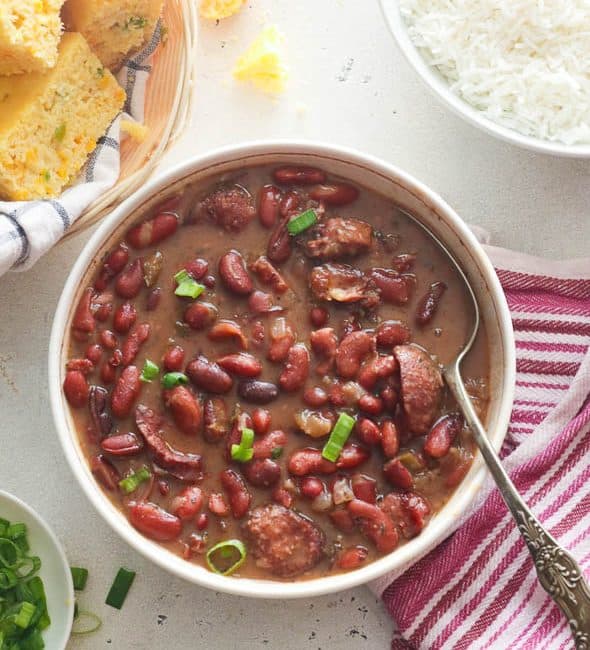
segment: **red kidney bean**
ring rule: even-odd
[[[396,426],[392,420],[383,420],[381,427],[381,443],[384,455],[388,458],[393,458],[399,451],[400,445],[399,434]]]
[[[380,393],[380,396],[383,402],[384,408],[390,412],[394,412],[398,402],[398,393],[393,387],[388,385],[383,388]]]
[[[121,457],[136,455],[142,450],[143,444],[136,434],[130,432],[125,433],[120,433],[103,439],[100,444],[103,451],[113,456]]]
[[[227,495],[230,505],[233,517],[239,519],[245,515],[249,508],[252,498],[242,478],[237,472],[232,469],[227,469],[222,471],[220,477],[221,483]]]
[[[133,407],[135,401],[138,397],[141,389],[140,372],[136,366],[127,366],[123,371],[116,383],[111,396],[111,410],[116,418],[123,419],[129,416]]]
[[[85,354],[86,358],[91,361],[94,365],[98,364],[102,356],[103,350],[102,346],[99,344],[90,344],[86,349]]]
[[[253,378],[259,376],[262,371],[262,364],[258,359],[249,353],[242,352],[240,353],[226,355],[218,359],[217,362],[223,369],[230,373],[243,377]]]
[[[203,278],[201,282],[206,288],[212,290],[215,288],[216,282],[216,278],[212,275],[208,275]]]
[[[342,378],[349,379],[355,378],[360,369],[362,359],[374,348],[374,337],[366,331],[356,331],[347,335],[340,343],[337,348],[335,357],[337,374]]]
[[[279,205],[281,200],[282,194],[280,189],[273,185],[265,185],[260,189],[258,197],[258,214],[261,225],[266,228],[272,228],[277,222],[279,215]]]
[[[273,177],[276,182],[283,185],[312,185],[325,182],[326,178],[326,174],[323,170],[316,168],[304,166],[284,166],[273,171]]]
[[[79,358],[75,359],[72,359],[67,362],[66,367],[66,371],[79,371],[86,375],[90,374],[93,370],[94,366],[93,362],[86,358]]]
[[[370,271],[371,278],[379,291],[382,301],[394,304],[404,304],[408,302],[410,295],[410,288],[406,276],[401,275],[392,269],[375,268]]]
[[[392,265],[394,269],[400,273],[405,273],[412,270],[416,259],[416,254],[399,254],[394,257],[392,261]]]
[[[428,503],[424,498],[417,494],[410,492],[399,495],[404,510],[410,518],[415,530],[409,532],[414,534],[414,535],[420,532],[424,527],[426,522],[426,518],[430,513],[430,507]]]
[[[180,371],[184,367],[185,352],[183,348],[177,345],[166,351],[163,360],[164,369],[168,372]]]
[[[391,552],[398,545],[399,537],[392,520],[377,506],[358,499],[352,499],[347,506],[349,512],[353,518],[361,518],[364,522],[363,530],[375,545],[380,552],[385,553]]]
[[[369,458],[370,454],[368,450],[353,443],[347,443],[343,448],[336,462],[336,468],[345,470],[355,468],[363,463]]]
[[[155,287],[149,291],[147,296],[146,305],[146,311],[155,311],[159,305],[161,299],[162,291],[161,287]]]
[[[339,382],[334,382],[330,387],[328,395],[331,404],[336,407],[342,407],[346,405],[346,396],[345,391],[343,385]]]
[[[111,280],[120,272],[121,272],[128,262],[129,258],[129,253],[125,244],[121,244],[113,251],[107,255],[101,271],[98,278],[95,283],[95,288],[99,291],[103,291]]]
[[[312,308],[310,312],[310,321],[313,326],[317,328],[321,328],[325,326],[329,320],[329,313],[324,307],[317,307]]]
[[[334,329],[330,327],[326,327],[315,331],[312,331],[310,335],[310,340],[311,346],[314,352],[323,359],[332,360],[336,355],[338,340]]]
[[[344,206],[352,203],[357,200],[359,193],[358,188],[349,184],[343,183],[332,183],[328,184],[322,184],[312,188],[309,192],[310,198],[316,201],[321,201],[327,205],[336,206]]]
[[[227,435],[229,428],[229,421],[225,401],[221,398],[213,398],[205,400],[204,405],[204,437],[208,442],[213,443],[217,442]]]
[[[100,341],[105,348],[112,350],[118,347],[119,343],[118,339],[112,331],[108,330],[104,330],[99,334]]]
[[[271,458],[279,452],[277,450],[283,451],[282,450],[287,441],[287,436],[285,432],[281,430],[273,430],[265,435],[264,437],[255,439],[253,446],[253,459],[260,459]]]
[[[290,323],[285,318],[281,317],[275,320],[271,327],[270,340],[270,345],[267,357],[271,362],[282,362],[287,359],[289,352],[295,341],[295,333]]]
[[[170,390],[164,391],[164,401],[172,413],[173,418],[176,425],[182,432],[188,435],[197,435],[201,429],[203,418],[201,405],[197,399],[189,389],[184,386],[177,386]]]
[[[280,479],[281,473],[281,468],[274,460],[268,459],[256,459],[244,465],[244,474],[247,481],[255,487],[266,488],[276,485]]]
[[[267,247],[267,258],[272,262],[279,264],[286,262],[289,258],[292,252],[291,243],[291,237],[288,231],[287,225],[290,217],[286,217],[279,222],[271,234]]]
[[[278,487],[272,492],[271,497],[274,502],[287,508],[291,508],[294,500],[294,495],[283,487]]]
[[[244,259],[240,253],[235,250],[231,250],[223,255],[220,259],[218,269],[220,277],[227,288],[232,292],[239,295],[249,295],[253,290],[253,281],[248,273]]]
[[[390,484],[401,489],[407,490],[412,488],[413,484],[413,477],[409,471],[399,459],[395,458],[388,461],[383,467],[383,471],[384,475]]]
[[[110,365],[114,368],[116,368],[120,366],[122,362],[123,355],[120,349],[115,349],[113,352],[112,356],[109,358],[108,363]]]
[[[455,412],[444,416],[437,421],[430,430],[426,437],[423,449],[426,454],[433,458],[440,458],[446,455],[449,451],[452,443],[463,427],[463,417]]]
[[[384,406],[382,399],[373,395],[368,394],[361,397],[358,402],[358,407],[363,411],[372,415],[379,415],[383,412]]]
[[[215,342],[224,341],[230,339],[234,339],[244,351],[248,349],[248,340],[239,325],[233,321],[229,320],[221,320],[212,327],[208,333],[208,338]]]
[[[262,347],[264,344],[266,336],[265,331],[265,327],[263,321],[258,320],[253,323],[251,331],[251,338],[252,342],[255,347]]]
[[[354,522],[351,515],[347,509],[337,509],[329,513],[330,520],[331,520],[333,525],[339,530],[345,533],[352,533],[354,529]]]
[[[355,497],[368,503],[375,504],[376,502],[376,480],[369,476],[357,473],[351,477],[351,486]]]
[[[198,301],[189,304],[184,313],[183,320],[188,324],[191,329],[199,331],[208,328],[217,320],[218,314],[218,310],[216,306],[207,302]]]
[[[361,418],[356,422],[355,430],[357,437],[364,443],[368,445],[375,445],[381,443],[381,431],[378,425],[368,418]]]
[[[350,570],[355,569],[362,565],[368,556],[368,548],[358,545],[343,550],[338,556],[336,563],[339,568],[346,570]]]
[[[238,395],[245,401],[250,403],[263,405],[274,401],[278,396],[278,389],[276,385],[272,383],[253,379],[241,380],[238,385]]]
[[[85,376],[80,370],[71,370],[66,373],[63,385],[63,389],[67,400],[72,408],[80,408],[85,406],[88,402],[89,390],[89,386]]]
[[[113,329],[119,333],[123,334],[128,332],[134,324],[137,318],[137,310],[131,303],[125,302],[120,305],[115,312],[113,320]]]
[[[271,424],[271,415],[269,411],[265,409],[260,408],[256,408],[252,413],[252,417],[253,427],[255,434],[261,436],[266,434],[269,432]]]
[[[141,347],[147,340],[150,334],[150,325],[147,323],[142,323],[135,326],[128,335],[121,348],[122,354],[122,363],[126,366],[132,363],[135,359]]]
[[[144,285],[143,270],[143,260],[139,258],[130,263],[117,279],[115,285],[115,291],[121,298],[128,299],[133,299],[138,295]]]
[[[129,506],[129,518],[132,525],[149,538],[159,541],[171,541],[178,538],[182,531],[182,523],[180,519],[154,503],[148,502],[132,502]]]
[[[208,508],[210,512],[220,517],[227,517],[229,514],[229,507],[225,500],[224,496],[219,493],[211,493],[209,497],[208,504]]]
[[[287,358],[285,366],[279,377],[279,384],[282,390],[289,392],[294,392],[301,389],[305,383],[309,374],[310,357],[307,349],[304,344],[300,343],[290,348]]]
[[[398,367],[396,358],[392,355],[376,355],[365,362],[362,366],[357,377],[358,381],[366,390],[372,390],[379,380],[387,378],[394,374]]]
[[[317,477],[313,476],[307,476],[302,479],[300,485],[300,491],[303,496],[308,499],[313,500],[325,491],[326,487],[323,481]]]
[[[208,273],[209,267],[207,260],[200,258],[196,258],[185,263],[183,267],[188,273],[192,278],[198,281],[205,277]]]
[[[78,340],[86,340],[92,332],[94,332],[96,326],[95,319],[91,309],[91,305],[94,295],[94,290],[91,288],[87,288],[82,295],[73,316],[72,323],[73,336]]]
[[[295,476],[303,476],[315,473],[329,474],[334,473],[337,469],[337,465],[323,458],[321,449],[313,448],[305,448],[296,450],[292,453],[288,461],[288,471]]]
[[[385,320],[377,327],[376,334],[377,346],[392,348],[398,345],[408,344],[411,339],[411,332],[407,325],[401,321],[389,320]]]
[[[127,233],[126,240],[133,248],[142,249],[157,244],[175,233],[178,227],[178,219],[175,214],[167,213],[162,213],[131,228]]]
[[[92,385],[89,391],[89,411],[94,431],[98,437],[109,435],[113,426],[112,418],[108,410],[108,391],[102,386]]]
[[[110,317],[112,313],[114,308],[112,303],[104,303],[99,306],[96,310],[94,315],[96,320],[100,322],[106,322]]]
[[[310,406],[316,408],[326,405],[328,401],[328,396],[326,392],[322,388],[318,386],[314,386],[306,389],[303,394],[302,398],[305,404]]]
[[[116,369],[107,362],[105,362],[101,368],[100,374],[101,382],[106,385],[111,384],[115,381],[116,375]]]
[[[205,513],[201,513],[197,518],[195,524],[197,529],[200,530],[205,530],[208,526],[209,522],[209,518],[207,514]]]
[[[288,285],[281,274],[266,256],[260,256],[250,267],[262,283],[271,287],[273,291],[279,294],[285,293],[288,289]]]
[[[416,321],[419,325],[423,326],[429,323],[434,317],[438,309],[441,300],[444,294],[447,289],[447,285],[443,282],[438,281],[431,284],[428,290],[418,303],[416,311]]]
[[[98,456],[93,456],[90,462],[90,468],[95,478],[109,491],[113,491],[117,489],[120,476],[115,467],[102,455],[96,455]]]
[[[186,486],[177,496],[173,498],[170,507],[172,513],[184,521],[194,518],[202,507],[203,501],[203,495],[202,491],[198,486]]]
[[[256,290],[248,297],[248,308],[249,312],[255,315],[266,314],[275,311],[282,311],[281,307],[274,306],[273,302],[273,298],[270,294]]]
[[[209,361],[204,355],[199,355],[189,363],[186,369],[186,373],[194,385],[198,388],[205,391],[218,394],[223,394],[231,390],[233,383],[231,376],[216,363]]]

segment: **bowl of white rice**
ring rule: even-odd
[[[469,122],[490,134],[509,142],[535,151],[559,156],[590,158],[590,0],[381,0],[383,12],[400,49],[419,76],[444,104]]]

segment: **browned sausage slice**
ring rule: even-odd
[[[198,204],[192,216],[190,221],[199,221],[203,218],[207,218],[216,223],[225,230],[231,232],[238,232],[242,230],[252,221],[256,214],[256,210],[253,199],[247,191],[236,185],[232,187],[219,189],[206,197]]]
[[[255,557],[257,566],[267,570],[276,575],[284,577],[293,577],[313,568],[321,560],[325,540],[324,533],[309,519],[280,505],[269,504],[253,509],[242,526],[249,550]]]
[[[370,292],[370,281],[360,270],[348,265],[327,263],[313,269],[310,276],[310,288],[315,297],[321,300],[349,303],[365,300]]]
[[[314,258],[321,258],[327,260],[335,260],[343,257],[358,255],[368,251],[372,244],[372,237],[373,229],[367,222],[355,219],[350,219],[335,217],[319,223],[312,232],[313,238],[307,241],[305,245],[305,251],[308,256]]]
[[[424,434],[428,432],[436,417],[440,401],[443,383],[440,370],[428,353],[422,348],[416,345],[402,345],[394,348],[394,354],[400,366],[401,382],[401,398],[409,429],[416,434]]]

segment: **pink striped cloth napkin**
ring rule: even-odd
[[[551,262],[488,246],[487,250],[505,290],[515,329],[517,357],[517,386],[510,427],[502,449],[503,463],[527,502],[553,535],[572,552],[590,578],[590,259],[567,262]],[[484,649],[513,650],[573,648],[568,623],[537,581],[531,558],[499,494],[489,479],[470,510],[464,514],[455,533],[401,575],[390,575],[370,585],[381,596],[397,627],[391,649],[441,650]]]

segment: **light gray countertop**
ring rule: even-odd
[[[467,221],[489,229],[493,243],[559,259],[587,255],[590,162],[555,159],[532,154],[491,139],[448,113],[425,90],[399,55],[386,29],[376,1],[348,0],[251,0],[243,14],[220,25],[201,25],[195,116],[190,131],[167,156],[166,166],[212,147],[250,139],[284,137],[317,139],[351,146],[394,162],[441,193]],[[221,648],[345,649],[389,647],[393,627],[383,607],[364,586],[333,596],[293,602],[256,601],[219,594],[182,582],[143,560],[114,534],[81,493],[62,456],[50,414],[47,381],[47,347],[53,312],[69,268],[88,237],[87,232],[56,248],[27,273],[7,275],[0,280],[0,411],[2,418],[0,465],[0,486],[29,502],[53,527],[64,544],[72,565],[88,566],[92,576],[80,604],[102,616],[104,625],[96,635],[71,642],[71,648],[168,649],[196,647]],[[276,101],[233,84],[230,74],[234,59],[267,19],[277,24],[286,35],[290,77],[289,90]],[[117,568],[123,564],[139,573],[123,610],[119,612],[102,605]]]

